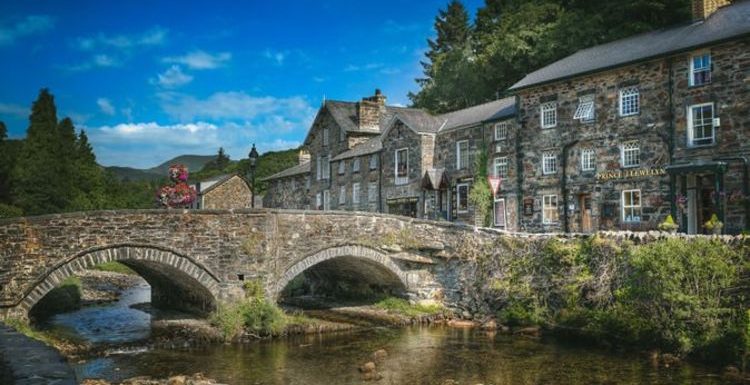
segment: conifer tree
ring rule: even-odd
[[[216,162],[216,167],[220,170],[224,170],[229,163],[230,162],[230,158],[225,153],[223,147],[220,147],[220,148],[217,155]]]
[[[12,188],[15,203],[23,209],[26,214],[41,214],[62,211],[67,205],[69,197],[65,195],[64,187],[66,178],[65,169],[59,161],[61,149],[61,140],[59,132],[54,98],[47,89],[42,89],[37,99],[33,104],[26,138],[13,171],[13,183]]]
[[[7,204],[10,203],[10,173],[11,169],[9,167],[11,160],[9,157],[9,152],[8,145],[5,139],[7,138],[7,129],[4,122],[0,121],[0,204],[3,203]]]

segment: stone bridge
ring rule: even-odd
[[[328,280],[351,279],[379,286],[388,286],[413,299],[434,300],[450,300],[460,295],[462,279],[451,265],[458,261],[467,244],[490,241],[501,233],[465,226],[371,213],[270,210],[129,210],[85,212],[0,220],[0,316],[25,317],[30,309],[52,289],[69,276],[103,262],[120,261],[139,273],[152,286],[152,301],[154,305],[209,311],[220,302],[230,301],[244,296],[243,285],[248,281],[260,281],[268,297],[277,299],[288,283],[303,272],[314,269]]]

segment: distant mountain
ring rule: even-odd
[[[112,166],[104,168],[108,171],[111,171],[118,179],[122,180],[126,179],[131,180],[156,180],[166,178],[169,166],[175,164],[182,164],[186,165],[192,174],[202,169],[206,163],[215,159],[216,155],[181,155],[164,162],[157,166],[147,169],[139,169],[128,167]]]

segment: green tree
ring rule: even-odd
[[[26,214],[38,214],[62,211],[68,204],[69,196],[65,195],[66,178],[64,165],[59,162],[61,150],[61,140],[59,132],[54,98],[47,89],[42,89],[33,105],[26,139],[24,143],[12,174],[13,182],[12,189],[16,204],[22,208]]]
[[[10,203],[10,170],[11,161],[8,148],[9,146],[6,140],[7,136],[7,129],[4,122],[0,121],[0,203],[4,203],[6,204]]]
[[[428,40],[429,50],[425,54],[427,61],[421,62],[425,78],[416,79],[421,89],[417,94],[410,93],[409,97],[415,107],[424,108],[437,113],[463,108],[475,104],[477,100],[472,89],[475,82],[474,59],[470,40],[471,36],[471,27],[468,14],[462,3],[457,0],[452,0],[445,10],[440,10],[435,22],[436,38]]]
[[[76,189],[74,195],[74,199],[69,209],[74,210],[82,210],[99,209],[107,207],[107,199],[104,184],[105,182],[103,169],[96,162],[96,158],[85,131],[81,130],[76,139],[75,144],[73,162],[75,166],[75,172],[71,174],[75,179],[75,183]]]

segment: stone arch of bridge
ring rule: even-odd
[[[68,258],[51,269],[34,283],[21,300],[20,306],[26,314],[50,291],[68,277],[102,263],[116,261],[124,264],[135,271],[148,282],[152,290],[152,305],[165,307],[178,308],[206,314],[215,307],[219,292],[219,278],[210,269],[188,256],[169,249],[150,245],[132,245],[111,245],[83,251]]]
[[[326,262],[344,258],[358,260],[370,266],[374,266],[386,272],[395,279],[402,288],[408,291],[410,287],[407,273],[400,267],[386,254],[368,247],[356,245],[347,245],[328,248],[307,256],[285,270],[273,289],[273,298],[278,300],[286,287],[291,281],[304,272],[314,267]]]

